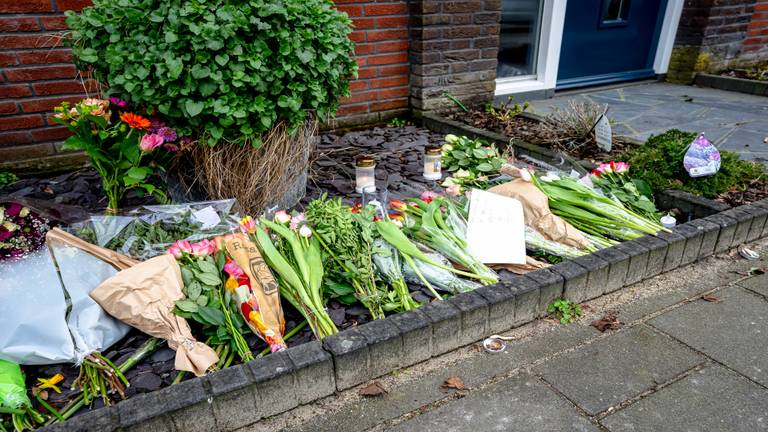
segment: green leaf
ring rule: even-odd
[[[482,172],[490,172],[494,171],[494,166],[489,163],[486,162],[476,165],[476,169]]]
[[[199,282],[195,281],[188,285],[185,285],[187,296],[189,299],[193,300],[197,300],[199,296],[200,296],[202,292],[202,288]]]
[[[225,317],[222,311],[217,309],[206,306],[200,306],[197,312],[199,317],[203,319],[203,321],[211,325],[218,326],[225,326]]]
[[[213,286],[217,286],[221,284],[221,278],[215,274],[211,273],[201,273],[197,275],[198,280],[204,284]]]
[[[185,312],[194,313],[199,310],[199,305],[196,303],[188,299],[183,299],[175,301],[175,306],[181,310]]]
[[[166,31],[164,35],[165,42],[168,43],[174,43],[174,42],[178,41],[178,37],[175,32],[170,31]]]
[[[88,63],[94,63],[99,60],[98,55],[96,50],[91,48],[86,48],[78,50],[74,50],[73,53],[78,60]]]
[[[202,260],[198,262],[198,266],[202,272],[206,273],[210,273],[215,275],[219,275],[219,271],[215,264],[206,260]]]
[[[188,99],[185,103],[185,108],[188,114],[192,117],[199,115],[202,111],[204,107],[204,102],[197,102]]]
[[[126,172],[126,176],[132,179],[138,180],[142,180],[146,178],[152,171],[152,169],[148,167],[132,167]]]
[[[225,53],[224,54],[216,55],[214,58],[216,62],[217,63],[222,66],[225,66],[229,60],[229,56]]]

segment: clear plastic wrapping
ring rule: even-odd
[[[71,226],[68,231],[92,243],[140,260],[145,260],[163,254],[177,240],[197,241],[238,231],[239,210],[236,200],[207,201],[169,205],[155,205],[138,207],[119,215],[93,215],[85,221]]]

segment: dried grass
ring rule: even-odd
[[[258,150],[247,144],[243,145],[220,143],[214,147],[193,143],[182,150],[182,164],[187,164],[187,169],[177,167],[181,172],[188,171],[182,177],[182,184],[188,188],[202,187],[212,199],[235,198],[246,213],[256,215],[262,212],[266,207],[284,202],[285,196],[293,191],[298,177],[306,176],[310,161],[309,157],[313,150],[318,124],[316,120],[309,120],[292,133],[285,123],[280,123],[262,136],[263,145]]]
[[[593,129],[601,115],[605,113],[607,109],[607,105],[571,100],[565,109],[557,108],[547,115],[543,124],[544,129],[554,143],[565,150],[575,150],[585,145],[596,145],[594,138]]]

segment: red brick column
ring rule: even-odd
[[[757,0],[754,9],[747,31],[747,36],[743,43],[742,52],[742,57],[749,59],[755,59],[759,61],[768,61],[768,0]]]
[[[358,79],[350,83],[351,97],[342,99],[342,105],[337,114],[338,118],[331,122],[331,126],[337,126],[378,122],[401,114],[407,110],[409,89],[408,32],[408,8],[407,1],[335,0],[338,9],[346,13],[352,18],[355,29],[351,36],[356,44],[355,52],[359,67]]]
[[[63,127],[54,124],[51,119],[51,109],[64,100],[75,101],[83,98],[87,91],[93,94],[95,87],[92,81],[82,81],[72,63],[69,49],[61,47],[61,35],[65,27],[63,11],[71,9],[78,10],[91,2],[87,0],[10,0],[0,2],[0,170],[10,169],[17,171],[26,169],[39,170],[55,169],[62,165],[83,162],[81,157],[73,157],[59,151],[60,141],[68,135]]]

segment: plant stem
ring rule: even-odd
[[[284,341],[286,341],[292,337],[296,334],[308,324],[308,320],[305,320],[299,324],[286,334],[283,338]],[[271,348],[267,347],[260,353],[259,353],[258,357],[262,357],[270,353],[270,349]]]

